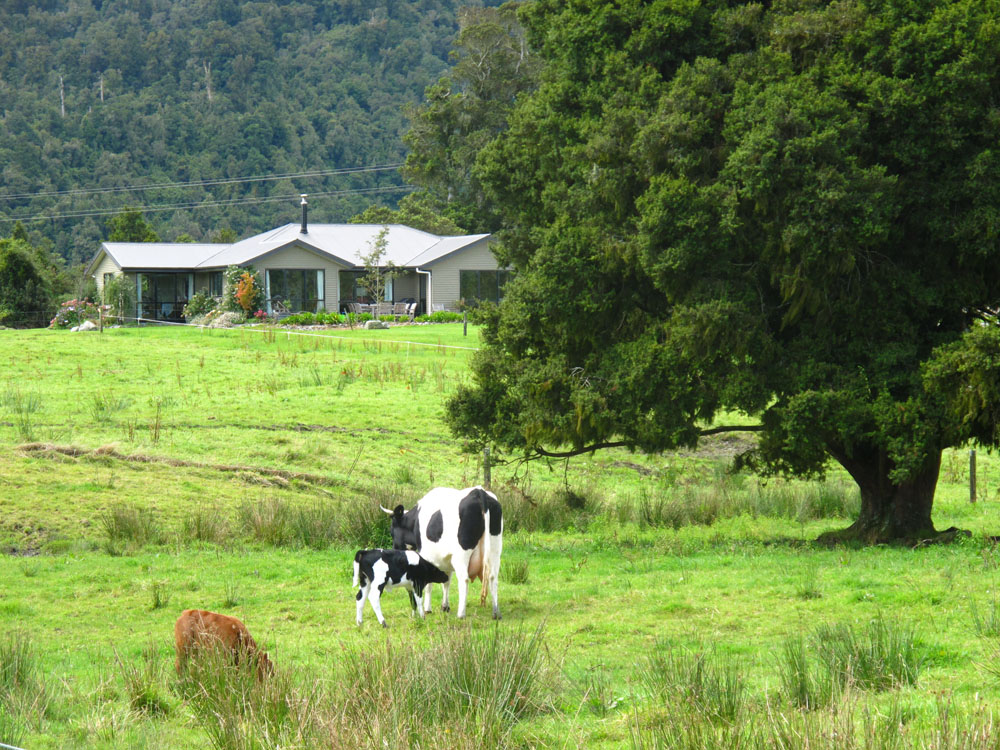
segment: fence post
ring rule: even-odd
[[[467,311],[463,311],[463,336],[467,336],[467,320],[468,316]]]
[[[103,333],[103,308],[99,308],[99,333]]]
[[[973,448],[969,453],[969,480],[970,502],[975,504],[976,500],[976,452]]]
[[[489,445],[483,448],[483,485],[488,490],[491,486],[491,474],[490,451]]]

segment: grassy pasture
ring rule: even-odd
[[[0,331],[0,597],[0,741],[31,748],[118,747],[994,747],[989,723],[997,705],[1000,551],[994,547],[1000,468],[993,457],[979,454],[979,503],[968,503],[968,458],[961,450],[946,455],[935,513],[936,525],[969,528],[974,536],[957,544],[923,549],[816,547],[808,540],[849,522],[855,490],[837,471],[824,484],[758,481],[722,470],[739,441],[719,438],[697,452],[647,457],[612,451],[563,463],[495,466],[492,475],[507,518],[501,587],[502,623],[494,625],[474,586],[466,622],[436,612],[423,622],[410,618],[405,595],[391,592],[382,601],[391,629],[383,632],[368,609],[363,627],[355,627],[350,563],[355,549],[386,537],[375,503],[411,502],[433,485],[467,486],[481,480],[478,457],[463,455],[440,421],[443,399],[463,380],[476,329],[464,338],[458,324],[300,335],[254,330],[121,329],[92,334]],[[238,707],[209,704],[173,674],[172,623],[189,606],[236,613],[268,648],[280,678],[264,688],[228,675],[220,694],[246,697]],[[517,686],[506,692],[482,676],[502,673]],[[861,655],[882,655],[867,683]]]

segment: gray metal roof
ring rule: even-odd
[[[140,243],[104,242],[101,247],[115,262],[121,269],[161,269],[194,268],[205,258],[215,254],[230,245],[214,243]]]
[[[103,243],[102,248],[123,269],[173,270],[222,268],[232,265],[243,265],[293,244],[301,244],[345,267],[362,266],[361,255],[370,252],[383,225],[373,224],[309,224],[307,234],[302,234],[300,223],[286,225],[232,244],[160,243]],[[403,267],[414,267],[431,263],[489,236],[485,234],[442,237],[403,225],[388,225],[385,261]]]

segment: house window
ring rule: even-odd
[[[222,297],[223,291],[223,275],[222,271],[217,271],[209,273],[209,296],[218,298]]]
[[[159,320],[183,320],[182,310],[193,290],[194,275],[183,273],[139,273],[137,277],[137,303],[141,317]]]
[[[513,272],[504,270],[460,270],[460,297],[466,301],[485,301],[498,302],[503,299],[503,291]]]
[[[269,306],[279,303],[291,312],[307,311],[314,312],[325,309],[324,290],[324,270],[268,269],[266,273],[266,291]]]
[[[105,287],[114,279],[115,275],[114,273],[103,273],[103,279],[102,286]]]

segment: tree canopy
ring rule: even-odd
[[[477,158],[474,173],[503,218],[501,256],[519,272],[486,322],[485,347],[474,360],[474,382],[454,396],[448,413],[454,432],[477,444],[492,443],[530,456],[574,454],[613,444],[651,452],[696,444],[706,425],[732,412],[756,418],[759,441],[740,463],[763,474],[821,475],[833,459],[857,480],[862,498],[861,515],[845,535],[871,540],[933,536],[931,510],[942,449],[971,439],[996,446],[1000,395],[996,312],[1000,307],[1000,122],[995,105],[1000,86],[1000,31],[996,2],[910,2],[902,0],[754,3],[727,2],[586,4],[538,0],[520,13],[530,44],[544,63],[538,91],[518,101],[506,128]]]

